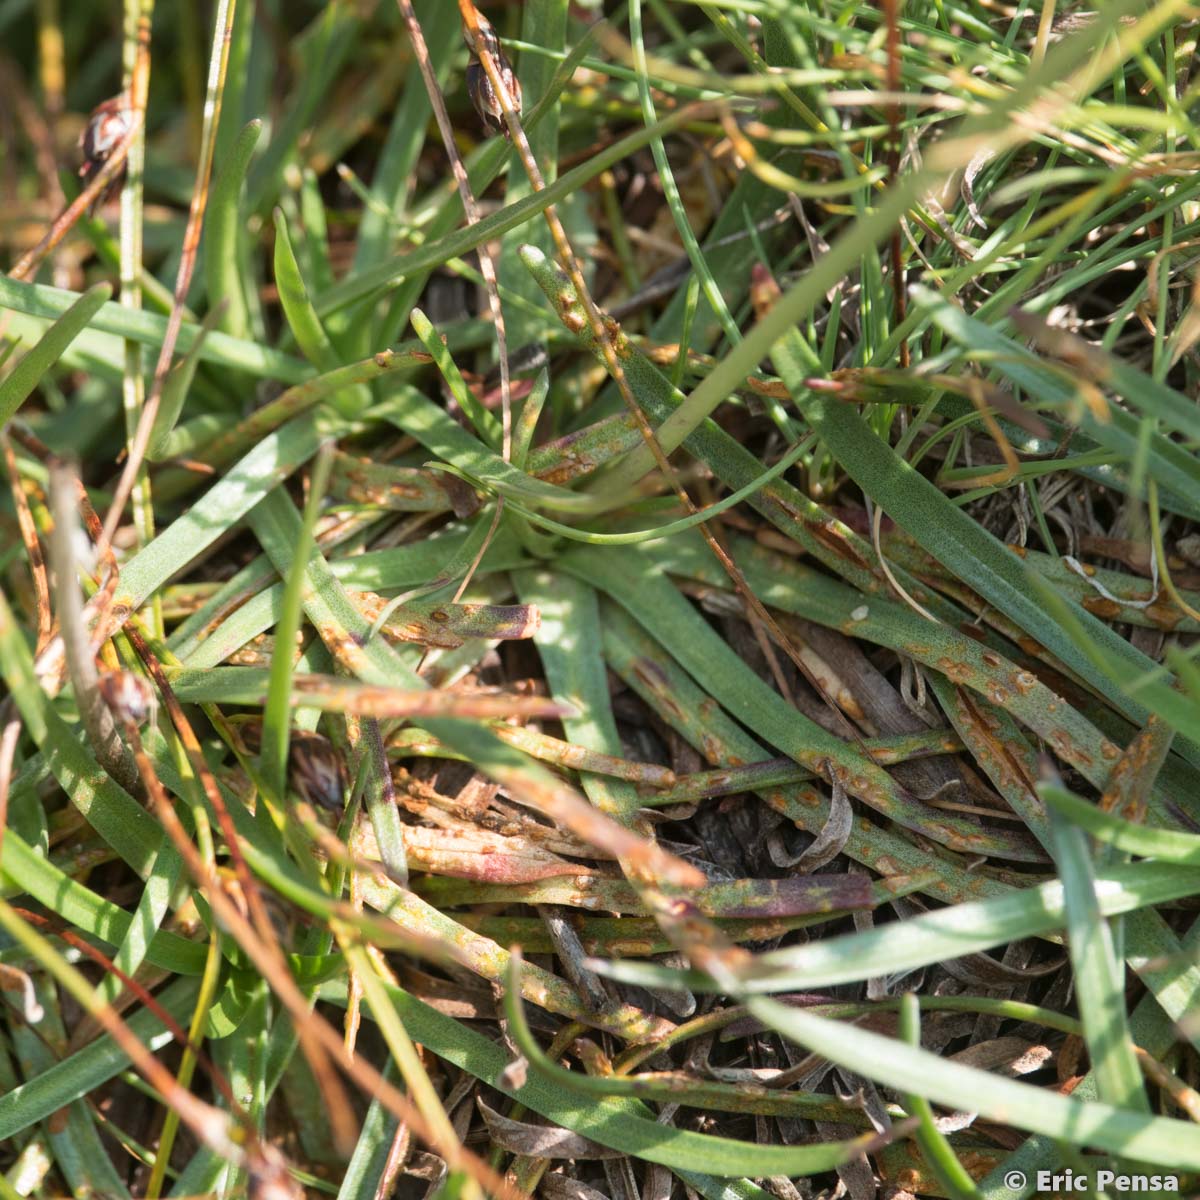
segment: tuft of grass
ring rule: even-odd
[[[0,1195],[451,1197],[710,1197],[895,1194],[997,1200],[1037,1194],[1039,1172],[1168,1174],[1185,1193],[1200,1181],[1200,969],[1200,497],[1196,27],[1183,0],[1115,0],[1096,11],[958,0],[525,3],[217,3],[212,11],[126,0],[122,19],[85,5],[0,3],[11,109],[0,198],[0,416],[7,483],[0,509]],[[70,147],[95,105],[123,89],[131,117],[106,170],[81,194]]]

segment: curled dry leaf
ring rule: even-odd
[[[544,1200],[609,1200],[608,1196],[596,1189],[564,1174],[549,1171],[543,1178],[538,1192]],[[667,1189],[665,1196],[669,1196],[670,1186],[673,1178],[665,1168],[660,1169],[666,1177]],[[660,1170],[655,1163],[652,1170]]]

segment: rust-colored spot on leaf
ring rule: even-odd
[[[863,569],[870,569],[871,565],[858,551],[841,530],[832,522],[818,522],[810,527],[814,537],[833,553]],[[800,514],[794,514],[798,520]]]
[[[1158,628],[1168,631],[1173,630],[1182,618],[1184,614],[1178,609],[1169,603],[1159,601],[1152,604],[1143,610],[1145,614]]]
[[[617,957],[648,957],[655,951],[653,942],[643,939],[633,939],[625,940],[615,939],[607,945],[607,955]]]
[[[1066,732],[1060,729],[1052,732],[1049,739],[1057,754],[1066,761],[1079,765],[1087,766],[1093,762],[1092,757],[1076,745]]]
[[[1093,615],[1105,620],[1112,620],[1118,618],[1122,611],[1122,606],[1117,602],[1106,597],[1093,595],[1086,597],[1082,600],[1082,606]]]
[[[1038,682],[1037,677],[1030,672],[1026,671],[1018,671],[1013,678],[1013,684],[1018,691],[1023,694],[1027,694],[1037,686]]]
[[[954,683],[959,684],[966,683],[971,677],[972,673],[969,667],[965,663],[952,659],[947,656],[942,656],[937,661],[936,666],[938,670]]]

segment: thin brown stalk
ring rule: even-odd
[[[477,224],[480,218],[478,205],[471,189],[467,171],[458,152],[453,128],[419,23],[410,0],[397,0],[406,26],[460,196],[468,224]],[[499,293],[495,263],[485,245],[478,248],[481,273],[485,281],[490,311],[496,330],[498,361],[500,372],[503,441],[502,456],[507,462],[511,455],[511,390],[506,329]]]
[[[311,1008],[311,1004],[287,969],[279,970],[279,953],[272,936],[262,937],[225,890],[188,835],[156,776],[150,768],[143,777],[156,815],[176,847],[197,887],[202,889],[215,917],[227,928],[288,1011],[303,1041],[310,1038],[347,1076],[429,1144],[437,1144],[425,1120],[407,1096],[384,1078],[381,1073],[348,1050],[341,1035]],[[451,1168],[465,1170],[498,1200],[527,1200],[461,1144],[441,1147]],[[141,761],[149,767],[143,751]],[[167,1073],[171,1086],[176,1081]],[[141,641],[135,630],[129,631]]]
[[[12,701],[7,699],[0,707],[0,719],[4,722],[3,731],[0,735],[0,857],[2,857],[4,833],[7,828],[8,809],[12,778],[12,771],[22,726],[21,720]]]
[[[50,557],[55,575],[55,591],[60,630],[63,639],[66,663],[85,732],[98,762],[108,775],[133,796],[142,795],[138,770],[122,741],[112,714],[98,688],[99,678],[88,637],[79,585],[73,540],[79,528],[73,503],[77,476],[61,462],[51,465],[49,497],[54,526],[49,541]]]
[[[185,302],[194,271],[206,207],[236,4],[236,0],[224,0],[218,10],[215,28],[220,31],[210,65],[209,107],[177,275],[173,301],[149,396],[140,411],[124,468],[116,486],[104,526],[106,540],[111,542],[127,501],[139,476],[182,324]]]
[[[600,312],[586,284],[581,263],[572,248],[554,204],[542,210],[561,265],[566,272],[608,370],[618,388],[655,462],[689,515],[700,513],[664,452],[644,411],[632,393],[612,337],[616,324]],[[822,698],[851,739],[858,740],[858,735],[799,654],[789,638],[752,591],[744,577],[705,520],[697,528],[752,614],[752,623],[757,620]],[[546,185],[519,118],[511,103],[498,66],[488,49],[486,38],[480,36],[481,18],[471,0],[457,0],[469,47],[482,64],[502,109],[507,128],[535,191],[545,191]]]
[[[216,817],[255,929],[265,945],[272,948],[272,970],[268,978],[273,984],[288,971],[287,963],[276,943],[274,932],[259,889],[242,853],[235,826],[194,732],[157,658],[134,624],[126,626],[126,635],[157,687],[193,770]],[[340,1146],[352,1146],[357,1136],[353,1114],[339,1082],[328,1066],[326,1055],[310,1037],[306,1025],[297,1025],[301,1043],[328,1105],[336,1143]]]
[[[458,152],[453,129],[420,26],[410,0],[397,0],[406,26],[452,171],[468,223],[475,224],[480,220],[478,205],[472,191],[466,169]],[[501,394],[502,424],[502,457],[507,462],[511,456],[512,428],[512,397],[506,327],[499,292],[495,263],[487,247],[481,243],[477,251],[496,335]],[[455,603],[464,594],[497,530],[504,508],[504,498],[498,496],[490,530],[454,595]],[[424,665],[424,658],[418,668],[418,674]]]
[[[1200,1123],[1200,1093],[1188,1084],[1143,1048],[1135,1047],[1134,1051],[1141,1068],[1148,1080],[1169,1094],[1182,1111],[1194,1122]]]
[[[871,530],[873,547],[882,572],[893,591],[902,601],[925,619],[936,625],[941,625],[940,620],[918,601],[902,584],[896,576],[883,552],[881,540],[883,510],[877,505],[873,505]]]
[[[102,566],[103,585],[85,607],[85,619],[90,622],[95,613],[107,611],[108,603],[119,582],[119,566],[110,542],[103,536],[101,523],[92,505],[86,488],[77,475],[73,475],[78,511],[93,542]],[[18,423],[13,423],[7,431],[15,441],[49,468],[55,460],[53,452],[33,434]],[[110,634],[99,635],[98,630],[92,642],[95,653]],[[39,655],[46,647],[40,647]]]
[[[231,1115],[201,1100],[179,1085],[171,1073],[137,1037],[109,1003],[97,1003],[93,988],[81,974],[57,955],[44,953],[44,944],[24,915],[0,898],[0,913],[8,933],[32,952],[43,951],[37,955],[63,986],[102,1027],[150,1085],[158,1090],[165,1099],[180,1115],[200,1142],[230,1161],[241,1162],[245,1152],[231,1133]]]
[[[123,170],[131,145],[141,126],[141,113],[132,118],[128,133],[117,145],[102,167],[74,201],[55,219],[50,228],[37,245],[24,254],[8,273],[10,278],[23,281],[29,279],[41,263],[62,241],[78,221],[103,194]]]
[[[228,1103],[236,1119],[241,1123],[247,1120],[225,1076],[202,1048],[190,1039],[186,1031],[146,988],[117,965],[110,957],[58,920],[20,908],[14,908],[15,912],[29,924],[45,930],[93,961],[108,974],[116,975],[137,1000],[155,1016],[181,1047],[189,1048],[210,1078],[214,1086]],[[144,753],[138,740],[138,750]],[[147,763],[147,769],[154,769]]]
[[[8,56],[0,56],[0,84],[4,89],[34,151],[37,172],[54,210],[61,210],[67,203],[59,181],[53,129],[50,121],[60,110],[61,96],[52,91],[45,94],[46,115],[31,96],[22,74]]]
[[[889,186],[895,184],[900,172],[901,152],[901,111],[898,97],[901,90],[901,44],[900,11],[903,0],[881,0],[885,24],[886,82],[887,93],[886,114],[888,129],[886,160]],[[890,268],[893,296],[893,317],[895,328],[900,328],[906,316],[906,278],[902,249],[902,232],[899,221],[890,238]],[[911,363],[907,339],[899,344],[899,366],[906,370]]]

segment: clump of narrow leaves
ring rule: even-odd
[[[88,6],[0,5],[0,74],[12,102],[0,199],[0,441],[7,483],[0,520],[0,1194],[525,1197],[561,1200],[910,1195],[1000,1199],[1048,1191],[1039,1174],[1128,1173],[1185,1192],[1200,1178],[1195,910],[1200,892],[1200,467],[1197,460],[1193,22],[1172,1],[1089,13],[973,3],[679,3],[474,5],[470,2],[124,4],[124,23]]]

